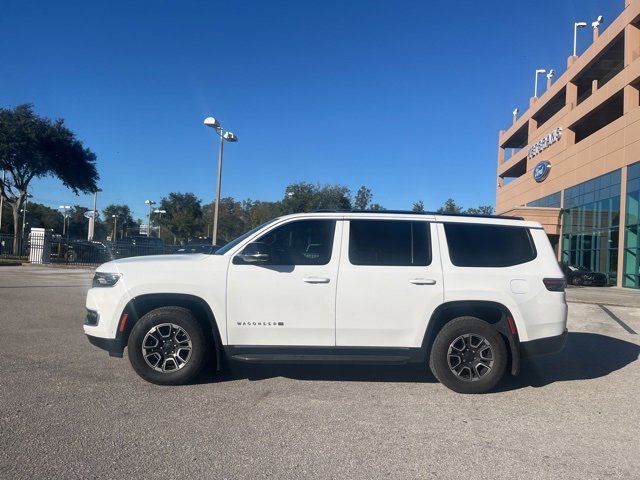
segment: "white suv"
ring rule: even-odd
[[[522,357],[561,350],[565,340],[567,311],[563,275],[541,224],[505,217],[456,216],[385,211],[381,212],[327,212],[289,215],[277,218],[237,238],[212,255],[204,254],[138,257],[109,262],[98,268],[87,297],[84,330],[90,342],[120,357],[126,345],[132,366],[143,379],[160,384],[183,384],[193,379],[210,358],[220,370],[227,361],[283,363],[326,362],[401,364],[416,362],[428,365],[439,381],[456,392],[479,393],[493,388],[508,370],[517,375]]]

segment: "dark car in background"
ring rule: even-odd
[[[109,246],[113,257],[118,258],[149,255],[160,255],[165,253],[165,247],[163,242],[160,238],[143,236],[131,236],[111,242]]]
[[[593,271],[583,266],[570,265],[562,263],[561,266],[566,278],[567,283],[576,286],[604,286],[608,285],[607,275],[603,273]]]
[[[111,253],[105,244],[101,242],[84,240],[68,240],[58,236],[54,236],[51,251],[51,258],[53,262],[78,263],[92,264],[103,263],[111,260]]]
[[[219,245],[212,245],[212,238],[203,237],[191,240],[181,247],[176,250],[176,254],[186,254],[199,253],[212,254],[216,252],[220,247]]]

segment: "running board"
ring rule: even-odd
[[[226,347],[227,357],[232,360],[247,363],[267,363],[278,364],[301,363],[336,364],[369,364],[402,365],[415,360],[420,349],[398,348],[363,349],[344,347],[330,348],[314,348],[284,347],[280,348],[266,347]]]

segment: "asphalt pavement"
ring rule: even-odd
[[[148,384],[135,375],[126,359],[114,359],[88,343],[81,329],[85,295],[92,275],[90,271],[26,266],[0,268],[0,478],[213,478],[217,479],[302,478],[537,478],[638,478],[640,467],[640,334],[640,309],[640,291],[628,307],[599,296],[596,303],[570,303],[569,338],[562,353],[527,361],[519,378],[509,378],[493,393],[476,396],[457,395],[437,383],[425,368],[389,367],[269,367],[236,369],[223,375],[207,374],[197,384],[181,387],[162,387]]]

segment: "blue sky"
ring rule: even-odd
[[[208,203],[214,196],[216,143],[212,131],[201,124],[204,117],[214,115],[241,140],[225,149],[223,196],[268,200],[280,199],[287,184],[297,181],[346,184],[354,191],[363,184],[373,189],[375,201],[389,208],[410,208],[414,200],[422,199],[428,209],[436,209],[450,196],[465,207],[494,203],[498,130],[509,126],[514,106],[524,110],[533,91],[533,70],[550,67],[563,72],[572,47],[572,22],[605,15],[604,27],[623,9],[624,0],[463,1],[449,2],[359,0],[314,2],[294,0],[113,1],[108,2],[4,0],[0,22],[0,106],[11,107],[24,102],[34,103],[37,113],[55,118],[62,117],[84,143],[97,154],[102,190],[98,207],[111,203],[129,203],[137,217],[145,217],[145,198],[157,199],[173,191],[191,191]],[[54,179],[33,182],[33,199],[54,207],[66,203],[90,206],[90,197],[73,195]],[[579,51],[589,45],[592,33],[587,29],[580,32]]]

